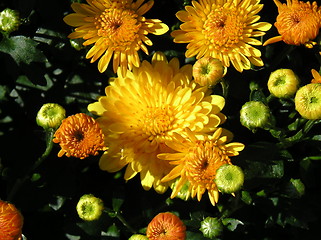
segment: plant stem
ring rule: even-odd
[[[44,152],[41,157],[39,157],[35,163],[31,166],[23,178],[17,179],[14,185],[8,195],[7,200],[10,201],[12,200],[15,195],[26,181],[31,177],[31,175],[49,155],[54,145],[52,139],[53,139],[54,131],[55,133],[54,129],[51,129],[46,132],[46,148]]]
[[[128,223],[124,218],[124,217],[117,212],[116,215],[117,219],[132,233],[136,233],[135,229],[128,224]]]

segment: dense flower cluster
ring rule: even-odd
[[[141,67],[134,68],[133,72],[127,72],[127,76],[115,78],[106,89],[106,96],[100,97],[98,102],[89,105],[88,109],[93,113],[100,116],[97,120],[103,130],[105,141],[109,148],[100,159],[100,167],[104,170],[115,172],[126,166],[125,179],[129,180],[139,173],[143,187],[149,190],[152,186],[157,191],[163,193],[169,185],[161,180],[172,168],[171,164],[158,158],[157,154],[173,151],[165,144],[173,139],[175,133],[184,133],[186,127],[197,133],[208,133],[214,131],[218,125],[224,122],[226,118],[220,111],[223,109],[225,102],[224,98],[218,95],[211,95],[207,87],[200,87],[192,81],[192,65],[186,65],[180,68],[178,59],[174,58],[169,63],[163,53],[158,52],[153,56],[152,63],[144,61]]]
[[[87,0],[87,4],[73,3],[72,7],[75,12],[63,18],[66,23],[77,28],[68,36],[73,39],[84,38],[84,46],[94,44],[86,56],[93,62],[100,58],[98,68],[100,72],[104,72],[113,57],[113,69],[117,76],[110,79],[109,84],[105,89],[105,95],[89,105],[88,110],[98,117],[96,121],[82,113],[65,119],[55,135],[54,142],[61,144],[61,150],[58,155],[74,156],[82,158],[92,155],[97,155],[99,150],[105,150],[99,161],[100,168],[109,172],[116,172],[126,167],[123,178],[128,181],[138,174],[145,191],[153,188],[159,193],[164,193],[170,186],[172,190],[171,197],[196,197],[200,201],[206,191],[213,206],[217,203],[220,191],[233,194],[241,188],[245,177],[239,167],[232,165],[231,157],[236,156],[244,149],[244,144],[232,141],[233,134],[220,126],[228,119],[222,112],[226,101],[223,97],[212,92],[212,88],[225,76],[227,67],[232,64],[239,73],[254,66],[264,66],[260,51],[252,46],[263,45],[257,38],[265,35],[272,25],[266,22],[258,22],[261,17],[257,15],[263,7],[259,0],[205,0],[193,1],[176,15],[181,22],[180,29],[172,30],[171,35],[175,43],[187,43],[186,58],[194,57],[195,63],[181,66],[177,58],[167,59],[163,52],[155,52],[150,62],[144,59],[141,63],[137,50],[141,49],[148,55],[146,45],[152,45],[151,41],[146,35],[150,33],[158,35],[166,33],[169,28],[159,20],[142,17],[153,6],[153,1],[133,1],[101,0],[93,1]],[[320,27],[320,10],[316,3],[305,3],[295,0],[287,0],[287,5],[274,0],[279,12],[275,25],[281,36],[267,40],[264,45],[281,40],[288,44],[298,45],[302,44],[309,45],[317,35]],[[272,96],[283,99],[295,97],[296,110],[306,119],[319,119],[318,111],[319,91],[320,75],[313,69],[313,83],[299,90],[299,79],[291,69],[280,69],[271,73],[267,84]],[[249,101],[240,110],[241,124],[254,132],[257,128],[270,129],[274,127],[274,119],[267,102]],[[229,179],[233,175],[239,179],[236,184]],[[216,180],[217,172],[220,178]]]

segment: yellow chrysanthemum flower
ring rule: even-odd
[[[71,7],[76,12],[66,16],[64,20],[67,24],[77,28],[68,37],[72,39],[82,38],[86,40],[83,44],[84,46],[95,44],[87,53],[86,58],[91,58],[91,63],[96,61],[99,57],[98,70],[103,73],[107,68],[113,55],[113,69],[115,73],[120,65],[123,76],[129,67],[130,70],[134,66],[138,67],[140,63],[138,52],[141,48],[148,55],[148,50],[146,45],[151,46],[152,42],[146,35],[149,33],[157,35],[162,35],[168,31],[168,26],[157,19],[146,19],[143,15],[150,10],[155,2],[151,0],[143,4],[144,0],[132,1],[134,0],[86,0],[88,4],[76,3],[72,3]]]
[[[207,189],[208,195],[213,206],[218,202],[219,194],[218,188],[215,182],[216,172],[223,164],[231,164],[230,157],[238,155],[244,148],[244,144],[235,142],[227,143],[231,137],[229,132],[220,128],[218,128],[213,135],[198,135],[187,129],[186,132],[186,136],[175,133],[171,142],[166,142],[166,145],[177,152],[173,153],[167,153],[159,154],[158,157],[163,160],[169,160],[170,164],[175,165],[175,166],[169,174],[162,179],[162,182],[166,182],[179,177],[179,180],[176,184],[171,195],[171,199],[175,197],[186,182],[189,182],[189,190],[191,197],[197,196],[199,202]]]
[[[224,98],[217,95],[211,95],[207,87],[199,87],[192,79],[192,65],[186,65],[180,68],[178,58],[173,58],[169,63],[163,53],[156,52],[152,59],[152,64],[144,60],[139,68],[134,68],[132,72],[128,71],[126,76],[119,75],[105,90],[106,96],[100,97],[98,101],[88,106],[89,111],[102,117],[97,119],[105,135],[105,143],[109,148],[100,159],[100,169],[115,172],[127,165],[124,178],[128,180],[140,173],[142,186],[147,190],[153,186],[157,192],[163,193],[169,185],[160,181],[173,167],[167,162],[157,158],[157,154],[171,151],[164,142],[171,140],[174,132],[181,133],[187,127],[196,132],[213,132],[217,126],[225,120],[225,116],[220,112],[225,104]]]
[[[225,67],[229,67],[231,62],[235,69],[241,72],[245,69],[250,69],[251,65],[259,66],[263,66],[263,62],[261,59],[261,52],[250,45],[261,45],[262,43],[254,37],[259,37],[264,35],[266,31],[270,29],[272,24],[264,22],[256,22],[261,18],[257,14],[263,8],[263,4],[259,4],[260,0],[200,0],[191,2],[193,6],[186,6],[184,10],[179,11],[176,15],[179,20],[183,22],[178,30],[173,31],[171,35],[174,37],[174,42],[179,43],[188,43],[186,53],[186,57],[191,57],[195,56],[199,59],[204,56],[209,56],[221,60]]]
[[[311,41],[316,38],[319,32],[321,25],[321,11],[320,7],[318,7],[316,2],[311,3],[309,2],[304,2],[296,0],[287,0],[287,4],[282,4],[279,0],[274,0],[274,1],[278,8],[278,15],[275,24],[274,24],[278,31],[280,35],[269,39],[264,43],[264,46],[273,43],[280,41],[284,41],[286,44],[293,45],[304,45],[310,48],[316,43]]]

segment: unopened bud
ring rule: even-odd
[[[48,103],[43,105],[40,109],[37,114],[36,120],[37,124],[45,129],[53,128],[54,129],[58,128],[61,124],[62,120],[65,119],[65,109],[61,106],[59,104],[53,103]]]
[[[221,235],[223,231],[223,225],[221,221],[218,218],[208,217],[201,222],[201,226],[200,231],[203,233],[204,237],[211,239],[215,239]]]
[[[299,87],[299,79],[295,73],[290,69],[279,69],[271,73],[268,82],[268,88],[271,94],[278,98],[288,98],[294,96]]]
[[[135,234],[131,236],[128,240],[148,240],[147,236],[140,234]]]
[[[76,208],[78,214],[80,218],[86,221],[93,221],[99,219],[103,211],[104,207],[103,201],[99,198],[98,198],[91,194],[85,194],[80,198]]]
[[[243,185],[244,181],[244,174],[241,168],[235,165],[225,164],[224,164],[216,171],[215,182],[219,190],[224,193],[233,193],[239,190],[240,190]]]
[[[312,120],[321,119],[321,84],[317,83],[310,83],[300,88],[297,92],[294,99],[295,103],[295,108],[303,118],[309,119]]]
[[[220,82],[224,75],[224,68],[221,61],[215,58],[209,57],[203,57],[196,61],[194,65],[193,66],[193,75],[195,82],[202,86],[207,86],[209,87],[214,86],[219,82]]]
[[[268,106],[263,103],[259,101],[249,101],[243,105],[240,111],[240,120],[241,124],[251,130],[255,130],[257,128],[268,128],[273,125],[273,117]]]
[[[0,12],[0,30],[7,33],[10,33],[18,29],[18,28],[21,23],[20,19],[19,14],[17,11],[7,8]]]

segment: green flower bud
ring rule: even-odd
[[[222,234],[223,230],[223,225],[221,221],[218,218],[208,217],[201,222],[201,227],[199,230],[203,233],[204,237],[211,239],[217,238],[218,237]]]
[[[48,103],[43,105],[40,109],[37,114],[36,119],[37,124],[45,129],[53,128],[54,129],[58,128],[61,124],[62,120],[65,119],[65,109],[61,106],[58,104],[52,103]]]
[[[268,88],[271,94],[278,98],[288,98],[294,96],[299,87],[299,79],[295,73],[290,69],[279,69],[271,73],[268,82]]]
[[[99,219],[103,211],[104,207],[103,201],[100,199],[91,194],[85,194],[80,198],[76,207],[77,212],[80,218],[86,221],[91,221]]]
[[[243,105],[240,111],[240,120],[241,124],[251,130],[255,130],[257,128],[268,128],[272,126],[273,124],[273,117],[271,114],[269,107],[263,103],[259,101],[249,101]]]
[[[21,23],[20,19],[19,14],[17,11],[7,8],[0,12],[0,30],[5,32],[10,33],[18,29],[18,28]]]
[[[310,83],[300,88],[297,92],[294,99],[295,103],[295,108],[303,118],[309,119],[312,120],[321,119],[321,84],[319,83]]]
[[[135,234],[131,236],[128,240],[148,240],[147,236],[139,234]]]
[[[235,165],[225,164],[224,164],[216,171],[215,182],[219,190],[224,193],[233,193],[239,190],[242,186],[244,182],[244,174],[241,168]]]

